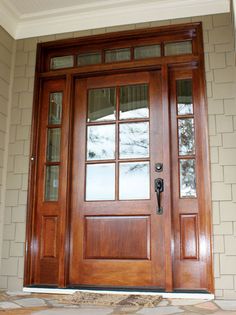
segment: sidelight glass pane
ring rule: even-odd
[[[49,112],[48,123],[51,124],[61,124],[62,108],[62,99],[63,93],[61,92],[53,92],[55,93],[50,93],[50,99]]]
[[[74,63],[74,56],[70,55],[66,56],[56,57],[51,58],[50,67],[50,69],[54,70],[59,69],[68,68],[73,67]]]
[[[112,125],[108,125],[92,126],[87,127],[87,160],[97,160],[114,159],[115,157],[115,126],[113,123]]]
[[[86,180],[86,201],[103,200],[114,200],[115,198],[115,164],[113,163],[109,163],[105,164],[99,164],[87,165]]]
[[[119,163],[119,199],[122,200],[150,199],[150,190],[149,167],[149,162],[139,162],[135,163]]]
[[[120,138],[120,146],[119,144],[120,152],[120,158],[137,158],[148,157],[149,155],[149,123],[147,122],[143,122],[139,123],[126,123],[120,124],[119,128]]]
[[[60,147],[61,133],[61,129],[59,128],[54,128],[52,129],[48,129],[47,136],[47,161],[54,162],[59,162],[60,160]]]
[[[187,118],[185,119],[178,119],[178,127],[179,147],[179,155],[191,155],[195,154],[195,148],[194,129],[194,119],[192,118]]]
[[[116,89],[114,88],[103,88],[101,89],[93,89],[89,90],[88,95],[88,116],[87,121],[89,122],[94,121],[113,120],[115,119],[116,97]]]
[[[147,45],[149,46],[135,47],[134,50],[134,58],[137,59],[143,59],[155,57],[160,57],[161,55],[161,50],[160,45]]]
[[[144,118],[149,116],[148,99],[148,85],[146,84],[138,84],[140,85],[136,85],[124,86],[120,88],[120,119],[139,118]]]
[[[176,84],[177,92],[177,105],[178,115],[180,115],[193,114],[193,110],[192,91],[192,80],[190,79],[186,79],[182,80],[177,80]]]
[[[105,51],[105,62],[107,63],[123,61],[126,61],[131,59],[131,52],[130,48],[125,48],[123,49],[119,49],[109,50]]]
[[[57,165],[53,166],[46,166],[46,170],[45,187],[45,200],[48,201],[57,201],[58,199],[59,178],[59,166]]]
[[[197,196],[196,191],[196,183],[195,164],[195,160],[193,159],[181,159],[180,162],[180,197],[195,197]]]
[[[100,64],[102,61],[101,54],[100,52],[97,52],[93,53],[79,54],[77,60],[77,65],[80,66],[91,65],[96,64]]]
[[[185,42],[180,42],[166,43],[164,47],[164,50],[165,56],[179,55],[186,54],[192,54],[192,42],[190,41],[183,41]]]

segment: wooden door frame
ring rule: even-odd
[[[169,87],[168,82],[170,69],[185,66],[198,66],[199,72],[200,93],[199,98],[203,105],[203,128],[205,160],[208,164],[206,168],[206,179],[204,188],[206,192],[205,205],[207,221],[207,236],[210,241],[210,254],[208,258],[209,281],[207,289],[210,293],[214,291],[212,264],[212,250],[211,237],[212,233],[211,222],[211,202],[209,150],[208,143],[206,94],[202,27],[201,23],[191,23],[186,24],[112,33],[37,44],[37,49],[33,107],[33,116],[31,134],[30,161],[28,187],[26,240],[25,253],[24,286],[34,285],[33,262],[35,249],[34,240],[34,235],[36,203],[37,194],[36,187],[39,141],[39,118],[41,99],[42,85],[44,81],[62,78],[66,81],[65,103],[68,107],[68,127],[67,132],[69,141],[67,151],[69,164],[66,183],[67,197],[70,192],[70,174],[71,170],[70,153],[70,146],[72,127],[72,98],[75,78],[127,72],[161,70],[162,76],[162,103],[169,108]],[[120,47],[128,42],[132,46],[159,43],[161,47],[161,57],[139,60],[134,60],[132,51],[132,61],[120,62],[109,64],[104,63],[104,49]],[[69,229],[69,216],[70,198],[67,198],[62,229],[62,242],[64,246],[60,258],[59,278],[58,287],[62,288],[66,287],[68,275]],[[165,226],[165,240],[167,241],[165,254],[166,282],[166,292],[173,292],[173,255],[174,241],[172,224]],[[78,50],[85,51],[89,48],[93,50],[98,48],[103,51],[103,64],[80,67],[76,66],[76,54]],[[173,56],[164,56],[164,42],[192,40],[192,54]],[[50,57],[70,54],[74,55],[74,66],[66,69],[50,70]],[[171,150],[170,145],[166,147],[165,158],[165,174],[171,182]],[[166,200],[170,210],[165,212],[166,221],[172,222],[172,205],[171,194]],[[164,136],[165,143],[170,143],[170,130],[165,125],[166,132]],[[170,113],[168,109],[165,114],[164,123],[170,121]],[[171,186],[164,189],[171,191]]]

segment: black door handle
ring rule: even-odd
[[[157,198],[157,214],[159,215],[163,214],[163,207],[161,207],[161,198],[160,193],[164,191],[164,182],[162,178],[159,178],[155,179],[154,186],[155,184],[155,190]]]

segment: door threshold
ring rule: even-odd
[[[160,295],[165,299],[196,299],[209,300],[213,300],[214,298],[214,294],[204,293],[178,293],[176,292],[172,293],[162,292],[144,291],[146,292],[138,291],[120,291],[102,290],[82,289],[66,289],[39,287],[41,288],[31,287],[23,287],[23,292],[35,293],[68,294],[73,294],[76,292],[87,292],[98,293],[119,294],[131,294],[152,295]]]

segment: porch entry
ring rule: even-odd
[[[183,56],[151,58],[152,65],[148,65],[145,57],[141,57],[140,64],[119,60],[116,66],[113,58],[110,67],[89,65],[83,68],[84,72],[72,67],[53,69],[54,50],[47,44],[42,65],[38,69],[38,89],[36,90],[34,132],[35,141],[32,145],[31,192],[33,196],[29,201],[25,279],[25,286],[82,287],[144,289],[212,292],[212,280],[210,218],[209,197],[209,168],[202,56]],[[193,40],[192,49],[196,52],[201,50]],[[190,26],[200,33],[200,25]],[[131,59],[136,57],[132,52]],[[101,63],[106,61],[103,56]]]

